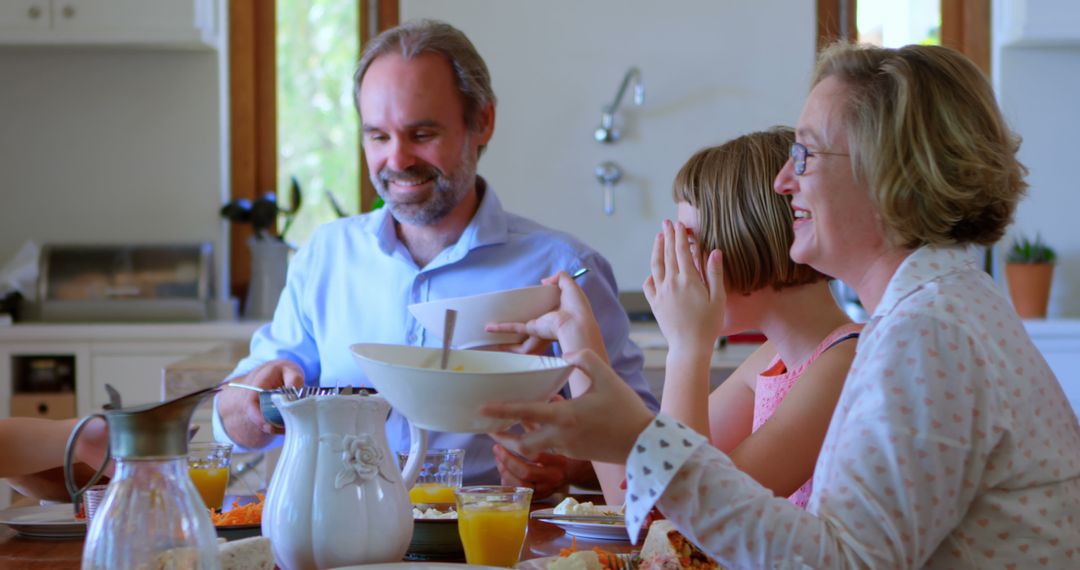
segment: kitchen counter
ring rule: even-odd
[[[21,323],[0,327],[0,342],[9,341],[76,341],[97,340],[106,341],[130,339],[145,340],[200,340],[211,338],[249,340],[253,332],[265,322],[259,321],[231,320],[225,321],[143,323]]]

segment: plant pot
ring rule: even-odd
[[[1014,306],[1019,316],[1026,319],[1046,317],[1054,264],[1050,263],[1006,263],[1005,269],[1010,295]]]

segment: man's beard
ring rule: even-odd
[[[385,167],[377,173],[371,175],[372,182],[377,192],[398,222],[413,225],[431,225],[441,220],[453,210],[475,186],[476,168],[475,148],[468,139],[464,146],[458,168],[448,174],[429,164],[415,165],[403,171],[396,171]],[[416,201],[402,201],[391,196],[388,184],[393,181],[405,183],[424,181],[434,178],[434,188],[425,196],[409,196]]]

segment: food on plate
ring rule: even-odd
[[[642,561],[639,570],[709,570],[722,568],[717,562],[700,550],[675,529],[671,522],[667,520],[656,520],[651,525],[641,552]]]
[[[211,509],[211,518],[215,526],[220,527],[225,526],[250,525],[261,524],[264,494],[257,494],[257,501],[243,505],[239,505],[239,499],[234,501],[230,510],[220,513]]]
[[[272,570],[276,567],[269,539],[264,537],[251,537],[230,542],[221,542],[217,543],[218,551],[218,559],[222,570]],[[188,546],[169,549],[157,555],[154,564],[149,567],[155,570],[169,570],[183,568],[198,568],[201,562],[199,549]]]
[[[576,538],[572,538],[571,548],[561,549],[559,558],[547,564],[547,570],[618,570],[619,566],[616,554],[600,548],[595,547],[588,551],[577,551]]]
[[[592,551],[578,551],[565,556],[561,556],[547,564],[547,570],[605,570],[608,568],[601,564],[600,559],[597,553]]]
[[[614,508],[607,506],[596,506],[591,502],[586,502],[580,503],[572,497],[567,497],[554,508],[553,514],[560,515],[583,515],[606,516],[620,516],[624,514],[624,507]]]
[[[274,570],[275,564],[269,538],[259,536],[242,539],[224,543],[219,545],[219,559],[222,570]]]
[[[412,510],[414,519],[458,519],[458,513],[453,510],[443,511],[433,508],[429,508],[424,510],[414,507]]]

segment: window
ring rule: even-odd
[[[360,155],[358,135],[358,119],[353,102],[352,77],[359,54],[359,16],[357,3],[337,0],[276,0],[277,193],[280,206],[291,206],[288,189],[294,177],[302,189],[302,203],[295,216],[280,215],[278,225],[288,242],[298,245],[305,243],[318,225],[337,218],[335,202],[344,214],[359,213],[360,181]]]
[[[941,0],[859,0],[856,17],[858,41],[885,47],[900,47],[911,44],[920,44],[941,45]]]

